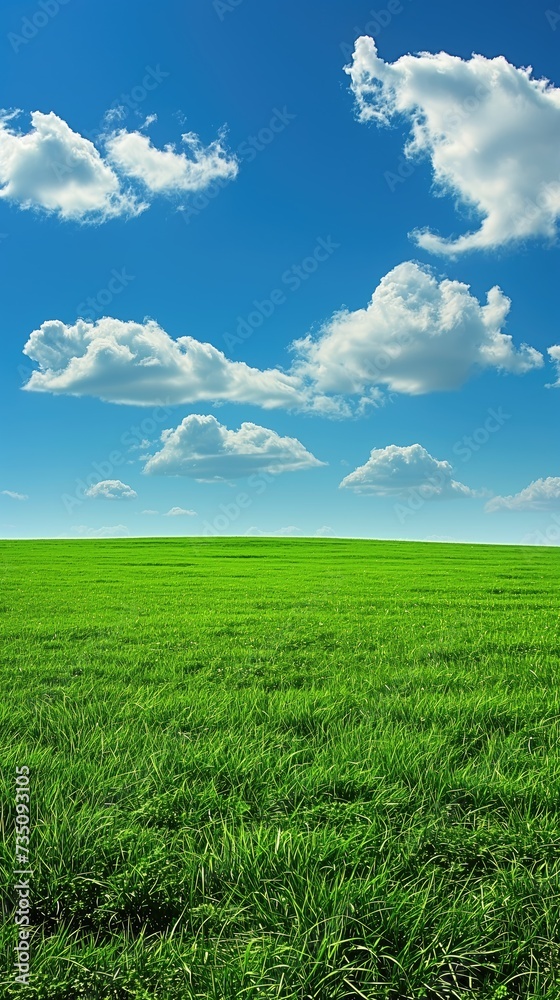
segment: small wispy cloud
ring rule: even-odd
[[[197,512],[193,510],[187,509],[182,508],[178,506],[174,506],[168,511],[163,516],[173,517],[180,516],[197,516]]]
[[[120,524],[111,526],[103,526],[99,528],[94,528],[84,525],[76,525],[72,527],[72,530],[82,537],[97,538],[126,537],[129,533],[129,530],[127,526]]]

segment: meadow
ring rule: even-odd
[[[306,1000],[448,1000],[558,1000],[560,993],[559,549],[317,539],[163,539],[1,542],[2,931],[0,996],[9,1000]],[[14,982],[15,774],[29,766],[31,805],[31,984]]]

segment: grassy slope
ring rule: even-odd
[[[560,550],[332,540],[186,539],[2,543],[2,741],[6,884],[0,996],[22,998],[213,998],[411,998],[448,996],[559,998],[559,796],[558,609]],[[30,765],[36,813],[34,911],[36,924],[33,989],[10,986],[14,771],[21,764]]]

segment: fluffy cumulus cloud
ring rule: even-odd
[[[5,115],[0,120],[0,197],[14,202],[24,209],[35,209],[57,214],[63,220],[99,220],[118,215],[135,215],[146,206],[131,193],[122,190],[118,177],[91,142],[72,130],[67,123],[53,113],[46,114],[36,111],[31,116],[31,129],[26,134],[16,129],[13,115]]]
[[[414,233],[419,245],[432,252],[449,255],[474,249],[496,247],[531,237],[555,238],[560,210],[560,90],[543,79],[534,79],[531,68],[517,68],[503,57],[489,58],[474,54],[468,61],[445,52],[404,55],[391,64],[380,57],[373,39],[365,35],[356,40],[351,66],[347,68],[362,120],[386,124],[399,115],[409,120],[412,135],[405,149],[407,158],[429,157],[436,184],[481,218],[480,228],[455,238],[443,238],[427,229]]]
[[[147,209],[154,195],[174,195],[200,191],[217,178],[228,179],[236,176],[238,169],[236,158],[228,154],[220,138],[205,147],[193,132],[182,137],[186,151],[176,152],[170,144],[160,151],[143,132],[120,130],[100,137],[99,145],[105,144],[102,153],[92,142],[70,128],[68,124],[53,112],[46,114],[36,111],[31,114],[31,129],[23,133],[14,123],[20,112],[4,113],[0,120],[0,196],[22,207],[57,214],[60,219],[84,222],[101,222],[115,216],[134,216]]]
[[[183,516],[196,516],[196,511],[188,509],[181,508],[180,506],[174,506],[167,511],[164,516],[172,517]]]
[[[276,370],[260,371],[241,362],[231,362],[219,349],[188,336],[174,340],[154,321],[139,323],[104,318],[94,323],[80,320],[70,327],[59,321],[49,321],[33,332],[24,348],[24,353],[41,367],[33,373],[25,388],[29,390],[97,397],[109,402],[151,406],[193,403],[205,400],[253,403],[269,408],[281,406],[296,407],[303,405],[304,395],[299,380]]]
[[[29,499],[28,495],[13,491],[9,490],[1,490],[1,494],[8,497],[13,500],[20,501],[24,501]]]
[[[136,491],[126,484],[119,480],[103,480],[89,487],[85,492],[86,496],[93,498],[101,498],[113,500],[118,499],[130,500],[137,497]]]
[[[493,512],[501,510],[526,511],[556,510],[560,508],[560,477],[550,477],[543,479],[538,479],[516,494],[507,496],[495,496],[487,503],[485,508],[487,512]]]
[[[315,337],[308,336],[292,345],[298,357],[293,370],[302,377],[312,379],[317,389],[323,392],[371,394],[375,386],[383,385],[399,393],[418,394],[457,388],[476,372],[491,369],[520,374],[543,365],[542,355],[531,347],[514,348],[511,336],[504,333],[503,328],[511,303],[498,287],[490,289],[484,306],[470,293],[468,285],[446,279],[438,280],[430,270],[413,262],[406,262],[397,266],[382,279],[365,309],[337,312]]]
[[[469,497],[477,495],[473,490],[454,479],[452,466],[446,461],[440,461],[431,456],[425,448],[418,444],[403,447],[391,445],[381,449],[373,449],[367,462],[345,477],[340,484],[340,488],[349,489],[357,493],[363,493],[383,497],[405,497],[415,490],[423,499],[440,498]]]
[[[143,184],[153,194],[178,194],[182,192],[198,192],[217,179],[230,180],[238,174],[238,161],[229,155],[220,140],[216,140],[205,148],[196,134],[188,133],[181,137],[187,151],[177,152],[171,144],[161,150],[154,146],[148,136],[137,131],[133,132],[121,129],[108,138],[106,145],[109,160],[118,172]]]
[[[25,390],[97,397],[109,402],[153,406],[226,401],[313,412],[326,416],[347,416],[383,401],[383,388],[402,393],[415,394],[456,389],[475,373],[490,369],[519,374],[544,365],[542,354],[525,344],[517,349],[503,329],[511,302],[496,286],[489,291],[484,306],[470,292],[468,284],[435,277],[429,269],[408,261],[394,268],[381,281],[365,309],[338,311],[315,336],[309,335],[292,343],[293,363],[288,372],[277,368],[262,370],[228,359],[222,351],[187,335],[174,340],[152,319],[140,323],[105,317],[97,321],[81,320],[70,326],[59,320],[47,321],[31,333],[23,352],[39,366],[24,386]],[[352,405],[344,397],[358,396]]]
[[[552,362],[556,365],[556,382],[550,387],[560,388],[560,345],[554,345],[547,350]]]
[[[147,461],[144,470],[147,474],[178,476],[185,476],[201,481],[234,480],[260,471],[275,474],[320,466],[325,464],[309,453],[297,439],[279,436],[276,432],[252,423],[243,423],[237,432],[220,424],[213,416],[192,415],[185,418],[178,427],[164,431],[161,437],[163,447]]]

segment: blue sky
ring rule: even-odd
[[[554,5],[473,2],[460,12],[441,1],[402,0],[376,6],[356,0],[338,4],[213,0],[138,0],[133,6],[101,0],[6,2],[0,13],[3,107],[8,111],[0,139],[0,250],[4,267],[2,395],[4,452],[0,488],[0,534],[4,537],[273,533],[555,544],[560,536],[560,473],[555,436],[560,395],[556,366],[559,185],[560,177],[559,22]],[[353,76],[344,72],[360,35],[374,38],[355,51]],[[425,147],[402,152],[415,126]],[[518,205],[538,206],[526,220]],[[500,288],[485,314],[488,291]]]

